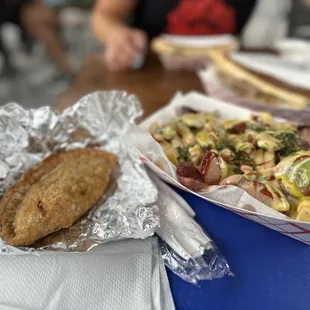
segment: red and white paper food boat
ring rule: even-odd
[[[160,178],[169,183],[217,205],[227,209],[246,218],[272,229],[304,243],[310,244],[310,223],[297,221],[265,205],[254,198],[241,189],[233,186],[217,186],[204,193],[196,193],[185,187],[177,181],[175,172],[176,168],[166,157],[161,147],[152,137],[147,131],[150,125],[156,122],[168,122],[171,117],[179,115],[182,108],[187,107],[199,111],[218,111],[221,119],[228,119],[236,118],[248,120],[254,112],[250,110],[232,105],[200,94],[193,92],[185,95],[177,94],[169,104],[156,112],[139,125],[132,125],[129,132],[129,138],[132,144],[140,153],[141,157],[149,168],[157,174]]]

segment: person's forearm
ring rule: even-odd
[[[124,27],[126,20],[130,15],[134,9],[137,1],[135,0],[98,0],[94,10],[93,15],[92,24],[94,33],[99,40],[105,43],[108,43],[110,39],[113,39],[113,33],[117,28]]]
[[[119,16],[111,16],[110,14],[106,14],[106,13],[102,14],[94,13],[93,20],[93,29],[94,33],[98,40],[99,40],[107,44],[113,34],[113,32],[116,28],[125,26],[125,21]]]

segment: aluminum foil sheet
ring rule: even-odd
[[[78,103],[59,114],[49,107],[44,107],[33,110],[26,110],[16,103],[10,103],[0,108],[0,195],[2,196],[9,185],[14,183],[24,171],[56,151],[87,147],[101,148],[112,152],[118,156],[120,168],[107,192],[100,203],[90,210],[87,215],[70,228],[62,230],[48,236],[31,248],[18,248],[6,245],[0,238],[0,254],[16,254],[39,253],[43,251],[58,250],[67,252],[74,251],[87,251],[99,243],[127,238],[146,238],[154,233],[159,224],[158,208],[156,204],[158,193],[157,189],[148,176],[138,155],[127,143],[125,134],[130,123],[134,122],[142,113],[141,107],[135,96],[129,96],[124,92],[112,91],[93,93],[81,99]]]

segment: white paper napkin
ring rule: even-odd
[[[30,255],[12,256],[0,256],[0,309],[105,309],[110,310],[129,309],[140,310],[175,309],[163,263],[160,257],[157,238],[150,238],[145,240],[130,240],[114,242],[99,246],[86,253],[50,253],[39,256]]]

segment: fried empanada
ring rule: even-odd
[[[36,166],[30,169],[23,174],[20,180],[8,189],[0,203],[0,235],[5,241],[8,244],[16,246],[24,246],[33,244],[35,241],[63,228],[68,228],[90,209],[102,196],[108,185],[111,174],[117,167],[117,157],[114,155],[105,151],[89,149],[77,149],[73,150],[51,155]]]

